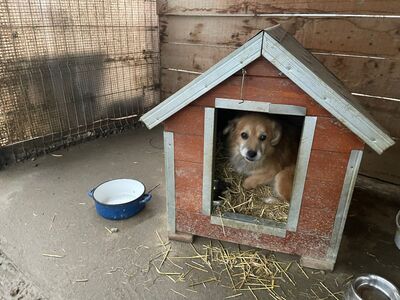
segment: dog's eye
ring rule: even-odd
[[[263,134],[259,136],[259,140],[264,141],[266,139],[266,135],[264,134]]]
[[[248,140],[248,134],[246,132],[242,132],[241,135],[242,139],[246,140],[247,138]]]

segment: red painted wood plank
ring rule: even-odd
[[[177,133],[187,134],[192,135],[204,135],[204,108],[196,106],[187,106],[173,115],[164,122],[164,131],[171,131]]]
[[[346,171],[350,153],[342,153],[325,151],[317,150],[312,150],[309,162],[307,173],[307,179],[315,179],[325,181],[330,181],[335,182],[339,184],[343,184],[344,176]]]
[[[317,209],[303,206],[301,209],[299,221],[298,226],[298,230],[305,233],[316,235],[323,237],[330,237],[331,235],[335,219],[336,210],[324,209]]]
[[[296,248],[295,253],[302,256],[325,259],[329,248],[330,242],[330,238],[322,237],[317,235],[307,234],[297,234],[293,240],[293,243],[296,243]]]
[[[202,164],[175,160],[175,178],[176,200],[176,205],[177,209],[181,209],[187,212],[201,212],[202,202]]]
[[[201,214],[192,213],[178,209],[176,210],[176,225],[178,231],[186,232],[205,237],[227,241],[229,242],[241,244],[288,253],[294,253],[296,246],[286,242],[291,238],[291,234],[285,238],[281,238],[249,231],[231,228],[231,227],[224,226],[225,234],[223,233],[222,226],[218,225],[214,225],[210,223],[210,217]]]
[[[332,116],[326,110],[305,93],[291,81],[285,78],[262,77],[252,76],[246,76],[245,79],[243,89],[243,99],[255,101],[262,101],[280,104],[286,104],[303,106],[307,108],[307,115],[316,116]],[[241,88],[242,76],[233,76],[228,79],[192,103],[195,105],[213,107],[215,102],[215,98],[227,98],[240,99],[241,93]]]
[[[360,139],[334,117],[318,117],[317,121],[315,134],[312,149],[331,151],[336,152],[343,152],[347,153],[354,149],[361,150],[364,148],[364,142]]]
[[[195,135],[178,134],[174,134],[174,140],[175,160],[192,162],[199,163],[203,163],[203,143],[204,141],[203,136]]]
[[[223,234],[222,226],[210,224],[210,217],[197,213],[193,213],[177,209],[176,214],[176,221],[177,231],[186,232],[196,235],[241,244],[247,245],[264,249],[286,253],[305,255],[313,257],[325,257],[329,243],[329,239],[316,235],[301,233],[288,232],[285,238],[280,238],[275,236],[253,232],[245,230],[231,228],[227,226],[224,227],[225,235]]]
[[[287,78],[284,74],[279,71],[278,69],[265,59],[262,57],[260,57],[245,67],[246,75],[244,76],[251,76],[270,77]],[[242,71],[238,71],[235,75],[242,75]]]
[[[333,211],[336,211],[338,206],[342,189],[342,182],[324,181],[316,179],[307,179],[305,184],[302,201],[302,207],[306,208],[321,209],[325,209]]]

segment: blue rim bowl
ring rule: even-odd
[[[97,213],[104,218],[111,220],[120,220],[129,218],[140,212],[145,206],[145,204],[151,200],[152,196],[153,195],[145,193],[145,185],[140,181],[132,179],[116,179],[108,181],[102,183],[88,192],[88,196],[94,200]]]

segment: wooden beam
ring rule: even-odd
[[[306,48],[312,51],[327,52],[337,52],[349,54],[392,57],[399,57],[400,39],[396,38],[398,29],[400,25],[400,19],[371,19],[349,18],[315,18],[293,17],[218,17],[193,17],[165,16],[160,18],[160,34],[161,42],[176,43],[192,43],[200,45],[235,46],[240,46],[260,30],[279,23]]]
[[[159,14],[174,13],[220,14],[227,13],[233,14],[246,13],[291,13],[295,12],[308,13],[320,13],[324,12],[335,13],[349,13],[378,14],[394,14],[400,12],[400,3],[396,0],[365,0],[361,2],[357,0],[341,1],[317,0],[298,0],[294,1],[280,0],[269,2],[253,0],[242,1],[232,0],[217,1],[213,0],[204,0],[200,1],[196,0],[164,0],[156,2],[160,2],[159,9]]]

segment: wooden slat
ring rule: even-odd
[[[303,196],[302,202],[302,206],[304,209],[308,208],[321,209],[325,209],[335,211],[337,207],[343,186],[343,182],[323,181],[315,178],[306,180]]]
[[[196,135],[178,134],[178,133],[174,135],[175,155],[175,159],[181,161],[198,163],[203,164],[203,136]]]
[[[336,210],[320,209],[313,208],[307,207],[308,208],[303,207],[302,211],[301,211],[298,229],[302,232],[319,235],[327,237],[331,236],[333,225],[335,218]],[[330,201],[337,204],[339,200],[330,196]]]
[[[221,226],[210,224],[210,218],[199,213],[187,212],[178,208],[177,213],[177,231],[188,232],[200,236],[237,243],[270,250],[288,253],[296,253],[300,255],[323,257],[326,253],[330,240],[320,235],[313,235],[302,232],[294,233],[288,232],[285,238],[243,230],[231,228],[226,225],[223,231]]]
[[[400,159],[399,161],[400,153],[400,138],[395,145],[387,150],[382,155],[378,155],[372,150],[367,147],[364,153],[362,163],[360,169],[360,174],[370,176],[368,177],[378,178],[382,180],[400,185]]]
[[[400,90],[398,86],[400,81],[400,59],[380,59],[353,57],[344,57],[328,55],[315,55],[319,61],[323,64],[352,92],[381,96],[386,97],[400,98]]]
[[[334,182],[334,184],[343,182],[350,153],[343,153],[324,151],[317,150],[313,150],[311,154],[307,175],[307,179],[315,179],[325,181],[330,181]]]
[[[165,70],[161,70],[161,89],[164,95],[168,95],[175,93],[177,91],[193,80],[199,75],[195,74],[191,74],[173,71],[163,69]],[[161,98],[164,100],[165,96]]]
[[[335,13],[351,13],[392,14],[400,12],[400,3],[396,0],[366,0],[362,1],[354,0],[347,0],[343,1],[333,0],[295,0],[291,1],[285,0],[266,1],[252,0],[217,0],[164,0],[156,2],[160,2],[159,11],[160,14],[171,13],[198,13],[196,14],[227,13],[235,14],[238,13],[286,13],[290,12],[315,13],[322,12]]]
[[[202,107],[188,106],[176,113],[165,121],[164,130],[169,131],[176,133],[203,136],[204,132],[204,110]]]
[[[201,212],[202,183],[202,164],[183,161],[176,160],[175,162],[176,200],[176,209],[183,209],[189,212]],[[183,150],[176,148],[175,153]]]
[[[187,44],[181,45],[166,43],[160,43],[161,51],[161,68],[174,68],[200,72],[204,72],[236,49],[236,47],[218,47],[207,45]]]
[[[382,96],[387,97],[400,98],[400,90],[397,83],[400,82],[400,60],[390,59],[381,59],[358,57],[314,54],[318,60],[324,64],[351,92]],[[180,45],[161,43],[162,58],[161,62],[163,68],[178,69],[197,72],[203,72],[234,50],[234,48],[217,48],[212,46],[191,44],[185,45]],[[261,69],[254,70],[253,63],[246,68],[249,75],[262,75]],[[267,70],[262,70],[267,76],[272,76],[271,72],[265,72]],[[253,70],[249,72],[252,67]]]
[[[307,106],[307,115],[329,116],[330,114],[295,85],[288,79],[284,78],[262,77],[252,77],[248,76],[245,80],[242,93],[244,99],[256,101],[265,101],[280,104],[286,104],[303,106]],[[229,79],[198,99],[193,105],[197,105],[213,107],[215,98],[226,98],[239,99],[241,95],[241,76],[234,76]],[[184,85],[194,75],[181,73],[177,76],[170,76],[177,73],[164,70],[163,73],[165,73],[163,87],[163,92],[169,94],[177,85]]]
[[[331,117],[318,117],[317,124],[312,148],[318,150],[349,153],[352,150],[357,149],[362,150],[364,147],[364,142],[355,135],[346,127],[342,124],[336,119]]]
[[[240,46],[259,31],[279,23],[305,47],[313,51],[351,53],[356,54],[393,57],[399,57],[400,40],[397,32],[400,25],[400,19],[327,18],[310,18],[296,17],[282,18],[252,17],[189,17],[169,16],[160,18],[160,29],[161,41],[170,43],[174,42],[185,43],[208,44],[223,46]]]
[[[400,102],[396,101],[377,99],[375,98],[357,97],[359,103],[372,115],[374,119],[378,122],[393,136],[399,138],[400,136]]]

